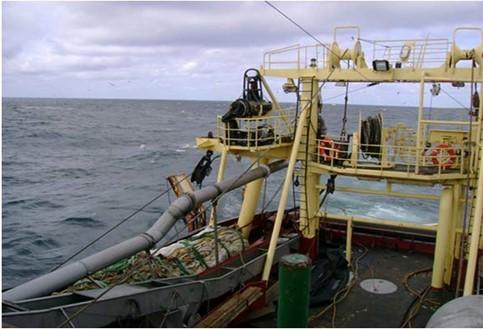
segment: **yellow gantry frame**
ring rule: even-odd
[[[300,226],[302,235],[307,238],[316,237],[320,216],[330,219],[347,221],[352,228],[352,223],[370,223],[390,227],[404,227],[436,232],[436,240],[432,282],[433,288],[439,288],[451,282],[453,261],[458,256],[462,227],[464,189],[468,188],[467,183],[468,176],[475,195],[469,237],[468,263],[464,288],[464,295],[473,294],[474,277],[481,238],[481,220],[483,208],[483,162],[479,158],[482,151],[483,106],[482,93],[483,71],[480,64],[476,69],[458,67],[448,64],[437,67],[416,67],[392,69],[386,72],[377,72],[358,62],[355,67],[344,69],[342,65],[334,67],[325,66],[303,67],[299,65],[295,69],[264,67],[260,67],[260,74],[267,76],[300,79],[302,88],[300,92],[300,104],[301,111],[292,143],[269,146],[265,145],[257,148],[231,145],[225,145],[217,138],[197,138],[198,147],[222,152],[222,164],[218,176],[220,180],[223,176],[227,153],[254,158],[258,152],[263,151],[263,163],[276,159],[289,159],[289,165],[281,194],[262,279],[268,280],[291,185],[296,161],[301,161],[302,167],[298,172],[300,179]],[[317,147],[316,133],[311,127],[317,127],[317,108],[319,81],[330,82],[398,82],[419,83],[420,87],[418,122],[416,132],[416,143],[420,148],[425,142],[424,125],[430,123],[423,119],[425,83],[442,82],[469,82],[473,81],[479,85],[480,104],[478,117],[473,123],[473,149],[470,158],[470,174],[464,172],[440,173],[433,175],[421,175],[418,168],[420,161],[415,162],[415,172],[400,172],[377,168],[359,168],[356,161],[351,161],[350,167],[338,167],[315,162],[310,156]],[[384,192],[370,189],[343,187],[335,189],[348,192],[396,196],[403,198],[439,199],[440,208],[438,224],[431,226],[419,224],[319,212],[320,174],[332,174],[387,181],[387,188]],[[248,185],[240,214],[238,226],[243,227],[243,234],[248,235],[251,222],[255,213],[259,196],[264,181],[260,180]],[[439,197],[390,191],[392,182],[413,185],[426,185],[443,184],[443,189]],[[262,80],[277,110],[279,106],[265,79]],[[348,229],[347,253],[349,258],[351,253],[351,229]],[[358,144],[358,134],[355,132],[353,143]],[[311,151],[307,155],[306,144]]]

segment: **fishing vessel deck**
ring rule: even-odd
[[[445,39],[374,40],[370,66],[362,48],[359,27],[335,28],[333,43],[290,47],[267,52],[261,70],[249,69],[244,73],[242,97],[232,102],[226,114],[217,118],[215,131],[197,139],[198,148],[206,151],[193,173],[201,189],[181,195],[149,230],[136,237],[5,292],[3,320],[18,326],[28,326],[34,321],[39,326],[101,326],[136,318],[157,326],[234,325],[292,326],[397,327],[423,326],[438,306],[455,296],[479,294],[482,288],[477,268],[481,268],[483,199],[483,129],[482,72],[483,30],[479,28],[459,28],[454,31],[452,42]],[[413,127],[387,121],[381,113],[364,118],[359,112],[355,131],[346,131],[349,84],[361,82],[371,87],[384,83],[417,83],[419,87],[419,104]],[[329,195],[337,192],[414,199],[424,202],[438,202],[438,221],[428,224],[351,214],[343,209],[338,214],[323,207]],[[108,288],[65,291],[53,296],[49,295],[96,273],[140,252],[157,261],[177,263],[186,258],[200,270],[194,278],[158,279],[155,272],[149,281],[124,284],[130,273],[121,272],[122,280],[112,283]],[[211,204],[208,226],[212,235],[206,257],[189,241],[172,243],[179,254],[157,258],[158,252],[149,251],[164,237],[177,221],[208,200]],[[220,197],[237,187],[245,187],[239,215],[230,224],[240,237],[241,248],[224,263],[219,261],[220,243],[216,232],[229,223],[220,224],[216,211]],[[465,120],[450,118],[432,120],[425,101],[429,84],[431,97],[437,96],[442,87],[461,87],[463,82],[470,86]],[[328,83],[342,83],[346,88],[344,111],[342,118],[340,134],[330,134],[324,126],[324,86]],[[255,215],[268,175],[286,168],[285,176],[269,203],[278,196],[277,210],[267,214],[264,191],[262,213]],[[295,307],[312,303],[311,315],[279,313],[275,324],[273,302],[278,297],[278,310],[294,296],[284,296],[290,283],[303,293]],[[282,256],[294,253],[295,248],[303,261],[296,266],[303,269],[304,279],[313,276],[313,280],[282,280]],[[282,109],[265,77],[282,77],[287,79],[282,88],[296,97],[296,109]],[[224,178],[229,155],[248,157],[251,164],[239,177]],[[460,50],[455,41],[457,34],[464,30],[478,33],[478,47]],[[376,187],[339,186],[338,176],[384,182]],[[220,161],[215,184],[201,188],[201,183],[209,172],[214,152],[219,153]],[[342,30],[355,31],[353,47],[340,49],[337,35]],[[294,208],[287,210],[290,189],[294,197]],[[432,194],[417,189],[422,186],[436,187]],[[395,189],[398,184],[411,187],[412,191]],[[257,316],[264,314],[268,322],[258,322]],[[209,256],[214,266],[205,263]]]

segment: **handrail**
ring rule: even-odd
[[[353,168],[370,168],[376,170],[381,170],[388,169],[410,173],[419,173],[416,169],[417,166],[427,169],[419,174],[427,175],[429,173],[443,174],[449,172],[453,173],[457,171],[463,175],[467,167],[467,162],[471,160],[471,155],[467,153],[469,146],[465,144],[448,146],[443,143],[434,145],[430,147],[419,147],[411,145],[373,144],[363,144],[359,143],[355,146],[351,142],[345,142],[334,137],[329,137],[326,139],[317,139],[317,149],[312,151],[311,154],[315,162],[332,167],[340,167],[349,166]],[[369,151],[364,153],[367,158],[361,158],[361,153],[360,148],[373,149],[379,149],[379,151]],[[358,152],[356,156],[350,156],[354,151],[354,147],[356,147]],[[333,141],[328,144],[328,140]]]

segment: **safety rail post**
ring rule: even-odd
[[[352,252],[352,242],[353,222],[353,218],[354,217],[350,216],[347,222],[346,235],[346,259],[348,263],[349,266],[351,266]]]
[[[357,132],[353,134],[352,141],[351,163],[351,167],[354,168],[356,168],[359,155],[359,144],[360,146],[359,133]]]
[[[300,47],[298,47],[297,50],[297,69],[300,70]]]
[[[425,78],[425,74],[424,70],[421,74],[420,86],[419,95],[419,99],[418,120],[417,124],[416,147],[416,157],[415,170],[415,174],[419,174],[420,156],[419,148],[420,149],[421,148],[422,136],[421,137],[422,131],[422,127],[421,120],[423,120],[424,110],[424,92]]]
[[[305,70],[307,68],[308,58],[308,47],[306,47],[308,46],[304,47],[304,66]]]

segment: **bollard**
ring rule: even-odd
[[[277,316],[277,326],[282,328],[295,327],[302,328],[308,325],[310,287],[311,261],[309,257],[301,254],[290,254],[281,258],[279,268],[279,298]]]

